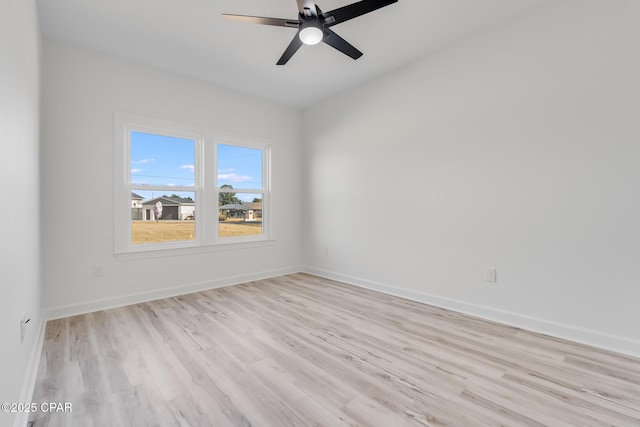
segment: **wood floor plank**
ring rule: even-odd
[[[300,273],[77,316],[48,322],[33,400],[37,402],[72,402],[73,413],[32,413],[33,426],[161,426],[298,426],[605,426],[640,426],[640,359],[598,349],[317,277]]]

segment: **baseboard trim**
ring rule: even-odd
[[[20,402],[32,402],[32,399],[40,363],[45,335],[46,323],[44,316],[40,316],[40,320],[36,337],[29,359],[26,373],[20,395]],[[28,425],[29,413],[27,412],[19,412],[15,418],[14,427],[25,427]]]
[[[49,308],[44,310],[44,320],[51,320],[99,311],[134,304],[196,292],[225,287],[243,283],[296,273],[301,271],[301,267],[297,266],[283,268],[228,277],[188,284],[146,292],[132,294],[111,298],[89,301],[81,303]]]
[[[451,310],[465,314],[543,334],[635,357],[640,359],[640,341],[624,337],[610,335],[566,324],[555,322],[480,305],[400,288],[386,284],[304,265],[301,270],[306,273],[399,297]]]

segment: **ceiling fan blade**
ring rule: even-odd
[[[354,59],[357,59],[364,54],[361,52],[341,37],[331,30],[325,27],[326,34],[323,40],[323,42],[331,46]]]
[[[317,8],[313,0],[296,0],[298,5],[299,13],[303,16],[308,18],[312,17],[317,18]]]
[[[321,15],[324,20],[325,27],[329,27],[357,17],[397,2],[399,0],[364,0],[324,13]]]
[[[300,23],[298,20],[294,20],[278,18],[261,17],[229,14],[222,14],[223,18],[228,21],[241,22],[257,24],[277,26],[297,28],[299,27]]]
[[[296,34],[287,48],[279,60],[278,59],[277,65],[282,65],[286,64],[302,45],[303,44],[299,37],[298,32]]]

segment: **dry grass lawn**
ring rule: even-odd
[[[194,221],[184,220],[186,221],[132,221],[132,243],[135,244],[176,241],[193,240],[195,235],[195,225]],[[219,223],[219,238],[231,237],[258,235],[262,234],[262,222],[227,221]]]
[[[230,237],[247,236],[262,235],[262,221],[249,222],[228,220],[224,222],[219,222],[218,231],[220,238]]]

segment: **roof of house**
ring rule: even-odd
[[[219,206],[219,209],[224,210],[244,210],[253,209],[243,204],[233,203],[235,204],[227,204]]]
[[[132,193],[131,197],[132,199],[141,200],[145,198],[133,192]]]
[[[155,205],[156,202],[160,201],[163,205],[168,206],[191,205],[195,204],[194,200],[188,198],[172,197],[160,196],[162,197],[157,197],[153,199],[148,200],[143,203],[143,205]]]
[[[243,205],[246,206],[247,209],[257,210],[261,210],[262,208],[262,202],[243,202]]]
[[[220,208],[218,209],[225,210],[262,210],[262,202],[241,202],[243,203],[226,204],[218,207]]]

